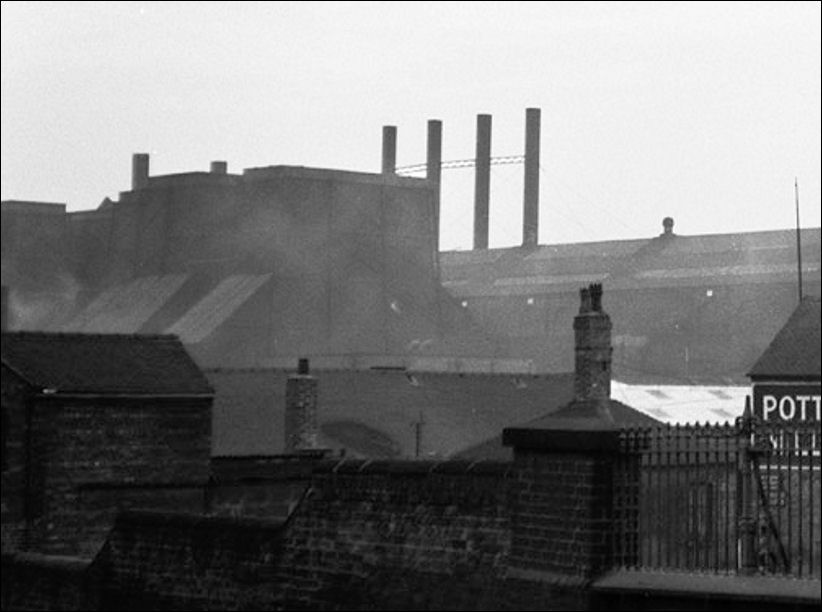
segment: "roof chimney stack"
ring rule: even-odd
[[[540,108],[527,108],[526,114],[524,177],[523,224],[523,247],[536,247],[538,243],[539,225],[539,182],[540,160]]]
[[[143,188],[148,185],[149,171],[149,155],[146,153],[134,153],[132,159],[132,190],[135,190]]]
[[[663,226],[663,236],[673,235],[674,219],[671,217],[665,217],[662,222]]]
[[[479,114],[477,118],[477,128],[475,166],[475,194],[474,217],[474,249],[487,249],[489,242],[489,211],[490,189],[490,169],[492,118],[489,114]]]
[[[592,284],[580,290],[580,310],[574,321],[575,343],[575,402],[590,402],[605,403],[610,399],[611,379],[611,361],[612,357],[611,334],[612,325],[609,316],[602,309],[602,298],[603,292],[601,284]]]
[[[227,161],[212,161],[210,164],[210,173],[215,174],[220,174],[222,175],[227,174]]]
[[[318,448],[318,439],[317,405],[318,385],[317,379],[309,374],[309,360],[301,357],[298,362],[298,368],[297,373],[289,376],[286,383],[285,438],[285,453],[295,453],[306,450],[313,450]]]
[[[382,127],[382,174],[387,175],[391,175],[395,174],[396,166],[397,136],[397,130],[396,126],[391,126],[387,125]]]

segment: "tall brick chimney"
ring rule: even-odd
[[[317,398],[318,384],[317,379],[309,374],[309,359],[301,358],[298,363],[298,372],[288,377],[286,385],[285,436],[285,453],[293,453],[306,450],[314,450],[318,448]]]
[[[385,125],[382,129],[382,166],[381,168],[382,174],[391,175],[395,174],[396,166],[397,138],[397,130],[396,126]]]
[[[490,183],[491,144],[492,124],[492,117],[488,114],[479,114],[477,118],[477,126],[475,168],[474,242],[472,247],[476,250],[488,248],[489,238],[489,217]]]
[[[603,292],[601,284],[592,284],[580,290],[581,302],[579,312],[574,320],[575,344],[575,402],[592,402],[606,404],[610,398],[611,382],[611,363],[612,357],[611,334],[612,326],[610,318],[602,309],[602,296]]]
[[[147,185],[149,176],[149,155],[146,153],[134,153],[132,159],[132,190],[136,190],[144,187]]]
[[[532,248],[537,246],[539,233],[539,213],[540,145],[540,120],[541,112],[539,108],[527,108],[526,113],[524,176],[523,219],[523,247]]]
[[[434,218],[435,228],[434,232],[435,244],[435,255],[439,254],[440,210],[441,176],[442,156],[442,121],[438,120],[429,120],[427,134],[426,180],[430,181],[435,190],[434,207]]]

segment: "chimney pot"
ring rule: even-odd
[[[674,219],[671,217],[665,217],[662,222],[663,226],[663,235],[673,235]]]
[[[603,292],[601,284],[592,284],[588,286],[591,299],[591,310],[597,312],[602,312],[602,296]]]
[[[300,358],[298,361],[298,375],[309,375],[309,358]]]

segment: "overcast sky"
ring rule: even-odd
[[[820,226],[820,73],[820,3],[597,3],[489,2],[485,3],[133,2],[2,2],[2,198],[65,202],[70,210],[91,209],[129,187],[131,153],[150,152],[152,175],[207,169],[211,160],[227,160],[230,171],[276,163],[379,172],[382,125],[398,126],[398,165],[424,162],[427,119],[444,121],[444,160],[474,157],[476,113],[494,116],[492,155],[522,154],[526,106],[542,108],[540,243],[552,243],[652,236],[660,232],[663,216],[675,217],[677,233],[692,235],[794,227],[794,176],[799,178],[802,225]],[[496,166],[492,173],[491,246],[515,245],[521,241],[522,166]],[[471,248],[473,170],[449,170],[443,174],[442,247]]]

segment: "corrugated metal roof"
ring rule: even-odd
[[[644,413],[668,424],[709,423],[733,422],[735,418],[741,416],[744,409],[746,395],[750,395],[750,388],[742,386],[697,386],[675,385],[630,385],[612,380],[611,393],[612,397]]]
[[[190,344],[200,342],[213,333],[215,329],[231,316],[235,311],[269,280],[271,273],[262,275],[234,275],[224,279],[208,294],[196,304],[172,326],[167,329],[167,333],[178,335],[183,342]]]
[[[601,273],[579,274],[567,274],[563,275],[514,277],[501,278],[494,280],[493,285],[498,287],[505,286],[540,285],[571,284],[577,284],[584,285],[585,283],[598,282],[608,278],[608,273]]]
[[[538,246],[535,250],[511,248],[463,253],[442,253],[440,258],[442,274],[449,292],[459,296],[483,295],[498,296],[517,293],[517,288],[527,286],[549,293],[556,292],[555,287],[578,277],[583,284],[590,277],[599,281],[607,276],[610,287],[644,287],[693,285],[712,281],[725,284],[754,283],[795,273],[794,254],[797,236],[790,230],[695,236],[668,235],[645,240],[632,240]],[[820,271],[819,253],[820,229],[812,228],[802,231],[803,246],[806,254],[805,271],[812,278],[818,278]]]
[[[737,276],[767,274],[774,274],[795,273],[797,269],[796,264],[769,264],[724,266],[693,268],[656,269],[643,271],[636,274],[636,278],[679,278],[702,277]],[[803,272],[817,272],[821,269],[819,264],[803,264]]]
[[[636,252],[649,241],[641,238],[640,240],[631,240],[609,241],[586,243],[574,243],[542,246],[524,256],[523,259],[531,261],[557,258],[608,257],[621,257],[628,256]]]
[[[189,276],[185,274],[141,277],[127,284],[114,286],[102,292],[82,311],[66,324],[60,326],[60,331],[71,332],[132,334],[138,331],[182,286]]]

